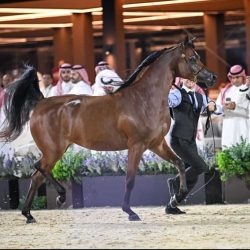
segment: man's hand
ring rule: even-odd
[[[210,112],[214,112],[216,109],[216,104],[213,102],[209,102],[208,105],[208,109]]]
[[[223,106],[224,110],[234,110],[236,106],[236,103],[234,102],[226,102]]]

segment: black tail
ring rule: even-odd
[[[6,118],[3,124],[3,127],[0,132],[0,138],[3,138],[7,141],[12,141],[16,139],[22,132],[23,128],[26,123],[30,118],[30,113],[35,106],[40,100],[44,98],[39,88],[39,83],[37,75],[37,71],[31,66],[25,66],[25,71],[21,77],[6,88],[6,92],[4,96],[4,105],[3,107]]]

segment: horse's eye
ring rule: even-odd
[[[196,56],[190,56],[189,60],[190,60],[191,63],[195,63],[196,61]]]

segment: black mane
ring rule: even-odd
[[[164,53],[165,51],[170,49],[171,48],[167,49],[165,48],[160,50],[152,53],[148,56],[142,62],[135,70],[130,76],[116,91],[116,92],[124,88],[125,88],[133,83],[138,75],[142,70],[145,67],[151,64],[152,63]]]

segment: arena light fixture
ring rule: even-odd
[[[65,14],[72,13],[85,13],[102,11],[102,7],[97,7],[99,8],[80,9],[57,9],[39,8],[0,8],[0,13],[10,13],[15,14],[20,13],[18,14],[25,13],[42,13],[55,12],[53,13],[60,12],[65,12]]]
[[[162,16],[151,16],[143,17],[131,18],[127,18],[123,19],[123,22],[126,23],[137,22],[152,21],[168,19],[173,18],[171,19],[176,18],[193,17],[197,17],[202,16],[205,14],[202,12],[184,12],[186,13],[180,12],[173,12],[171,13],[167,13],[166,15]],[[104,22],[101,20],[99,21],[93,21],[93,25],[100,25]]]
[[[139,3],[125,4],[124,3],[123,8],[134,8],[139,7],[156,6],[167,5],[178,4],[196,2],[205,2],[208,0],[190,0],[192,1],[188,0],[172,0],[168,1],[163,1],[151,2]]]
[[[149,11],[145,12],[141,11],[125,11],[121,14],[123,14],[123,16],[162,16],[168,14],[168,12],[155,12]],[[92,12],[92,15],[100,16],[104,13],[100,12]]]
[[[54,17],[63,16],[71,16],[71,13],[65,12],[66,11],[60,12],[62,11],[58,11],[54,12],[41,13],[25,14],[13,15],[5,16],[1,16],[0,18],[0,22],[12,21],[23,20],[35,19],[42,18]]]
[[[63,23],[53,24],[42,24],[38,23],[40,24],[0,24],[0,28],[10,28],[8,29],[15,28],[24,28],[28,29],[33,28],[61,28],[72,27],[72,23],[67,23],[61,24]]]

